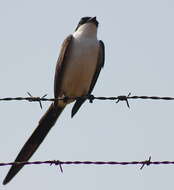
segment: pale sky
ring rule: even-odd
[[[76,0],[72,1],[38,0],[23,1],[19,0],[0,0],[0,85],[1,89],[0,98],[9,97],[26,96],[27,90],[34,96],[41,96],[45,94],[53,98],[53,83],[55,67],[61,44],[66,36],[73,32],[81,17],[86,16],[96,16],[99,22],[98,39],[102,39],[105,44],[106,54],[105,67],[102,71],[93,94],[97,96],[112,96],[125,95],[130,92],[134,95],[143,95],[174,96],[174,27],[173,23],[174,17],[174,0],[129,0],[97,1],[92,0],[84,1]],[[125,102],[116,103],[109,101],[95,101],[90,105],[87,101],[74,118],[70,117],[72,105],[67,107],[52,130],[31,160],[60,160],[123,161],[146,160],[151,155],[153,160],[174,160],[174,154],[173,148],[174,142],[174,101],[130,100],[131,109],[127,108]],[[128,189],[139,190],[156,189],[160,190],[172,189],[174,185],[173,181],[174,167],[165,165],[144,167],[141,171],[138,166],[63,166],[63,175],[58,167],[45,165],[25,166],[17,176],[7,185],[3,187],[2,182],[10,167],[0,167],[0,189],[4,190],[33,189],[40,189],[45,190],[49,189],[102,190]],[[1,153],[0,162],[10,162],[14,160],[23,145],[36,127],[39,120],[46,110],[50,103],[43,103],[43,110],[41,110],[38,103],[33,103],[13,101],[14,102],[0,102],[1,126],[0,141]]]

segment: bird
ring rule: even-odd
[[[86,96],[91,94],[96,83],[101,70],[104,66],[105,58],[105,47],[103,41],[97,39],[97,34],[99,22],[98,22],[96,17],[91,17],[87,16],[81,18],[78,24],[73,33],[66,37],[61,46],[59,56],[56,65],[54,81],[54,94],[55,100],[49,107],[45,114],[41,118],[36,128],[27,141],[23,146],[16,158],[14,162],[21,162],[28,161],[38,148],[45,138],[50,130],[54,125],[62,112],[67,105],[73,102],[75,102],[72,108],[71,117],[75,115],[86,100],[85,98],[69,99],[64,97],[77,97]],[[12,165],[3,182],[3,185],[7,184],[19,171],[23,168],[24,164],[18,165]]]

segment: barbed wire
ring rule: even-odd
[[[24,97],[10,97],[0,98],[0,101],[12,101],[17,100],[15,101],[20,101],[24,100],[30,102],[39,102],[40,104],[41,109],[42,107],[41,101],[51,101],[62,100],[66,101],[70,99],[73,100],[84,99],[88,99],[91,104],[95,100],[107,100],[116,101],[116,103],[121,102],[119,101],[124,101],[126,102],[128,107],[130,107],[129,104],[128,100],[131,99],[135,99],[154,100],[174,100],[174,97],[170,97],[166,96],[163,97],[159,96],[148,96],[142,95],[144,96],[136,96],[138,95],[133,96],[132,97],[130,92],[128,95],[124,95],[109,97],[99,96],[89,95],[78,97],[73,97],[53,98],[46,98],[47,94],[41,97],[36,97],[32,96],[29,92],[26,93],[30,96]],[[44,164],[55,165],[59,165],[61,172],[63,172],[62,165],[141,165],[141,170],[146,164],[146,166],[153,165],[174,165],[174,161],[151,161],[151,157],[150,156],[148,160],[140,161],[67,161],[53,160],[41,161],[25,162],[27,161],[21,162],[0,162],[0,166],[20,165],[39,165]]]
[[[12,162],[2,163],[1,161],[0,166],[21,165],[39,165],[43,164],[56,165],[60,166],[61,171],[63,171],[62,166],[65,165],[139,165],[141,166],[140,169],[143,169],[144,166],[157,165],[174,165],[174,161],[151,161],[151,155],[148,160],[140,161],[106,161],[66,161],[54,160],[40,161],[26,162],[28,161],[20,162]]]
[[[47,94],[41,97],[36,97],[32,96],[29,92],[26,93],[30,96],[24,97],[10,97],[0,98],[0,101],[12,101],[16,100],[17,101],[22,101],[24,100],[30,102],[39,102],[41,109],[42,107],[41,101],[51,101],[62,100],[66,101],[70,99],[72,100],[85,99],[89,100],[90,103],[93,103],[94,100],[106,100],[115,101],[117,103],[121,101],[125,101],[126,102],[128,107],[130,108],[128,100],[133,99],[153,100],[174,100],[174,97],[170,97],[166,96],[162,97],[158,96],[148,96],[142,95],[144,96],[136,96],[138,95],[133,96],[132,97],[130,92],[128,95],[122,95],[110,97],[99,96],[89,95],[78,97],[72,97],[54,98],[46,98]]]

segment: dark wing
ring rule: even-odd
[[[98,62],[95,73],[94,74],[90,87],[88,94],[91,94],[96,83],[101,70],[104,66],[105,58],[105,48],[104,44],[100,39],[99,43],[100,49],[99,51]],[[87,99],[79,99],[78,101],[77,99],[72,109],[71,117],[73,117],[77,112],[81,106],[86,100]]]
[[[66,61],[65,61],[68,55],[66,54],[68,54],[68,50],[70,47],[73,37],[72,35],[69,35],[64,41],[62,45],[60,53],[58,58],[55,72],[54,85],[54,94],[55,98],[58,98],[60,90],[62,78],[63,78],[63,74],[66,66]]]
[[[105,49],[104,44],[101,40],[99,41],[100,49],[98,60],[98,63],[95,74],[94,73],[93,79],[91,84],[90,89],[88,93],[88,94],[92,94],[90,93],[92,92],[94,87],[96,83],[101,70],[104,66],[105,56]]]

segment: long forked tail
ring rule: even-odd
[[[19,162],[28,161],[30,158],[34,153],[42,142],[48,133],[55,123],[62,111],[63,111],[64,107],[55,106],[53,102],[47,111],[40,120],[38,125],[37,127],[32,134],[19,153],[15,161],[15,162]],[[6,177],[3,182],[4,185],[8,183],[20,170],[25,165],[13,165],[10,169]]]

